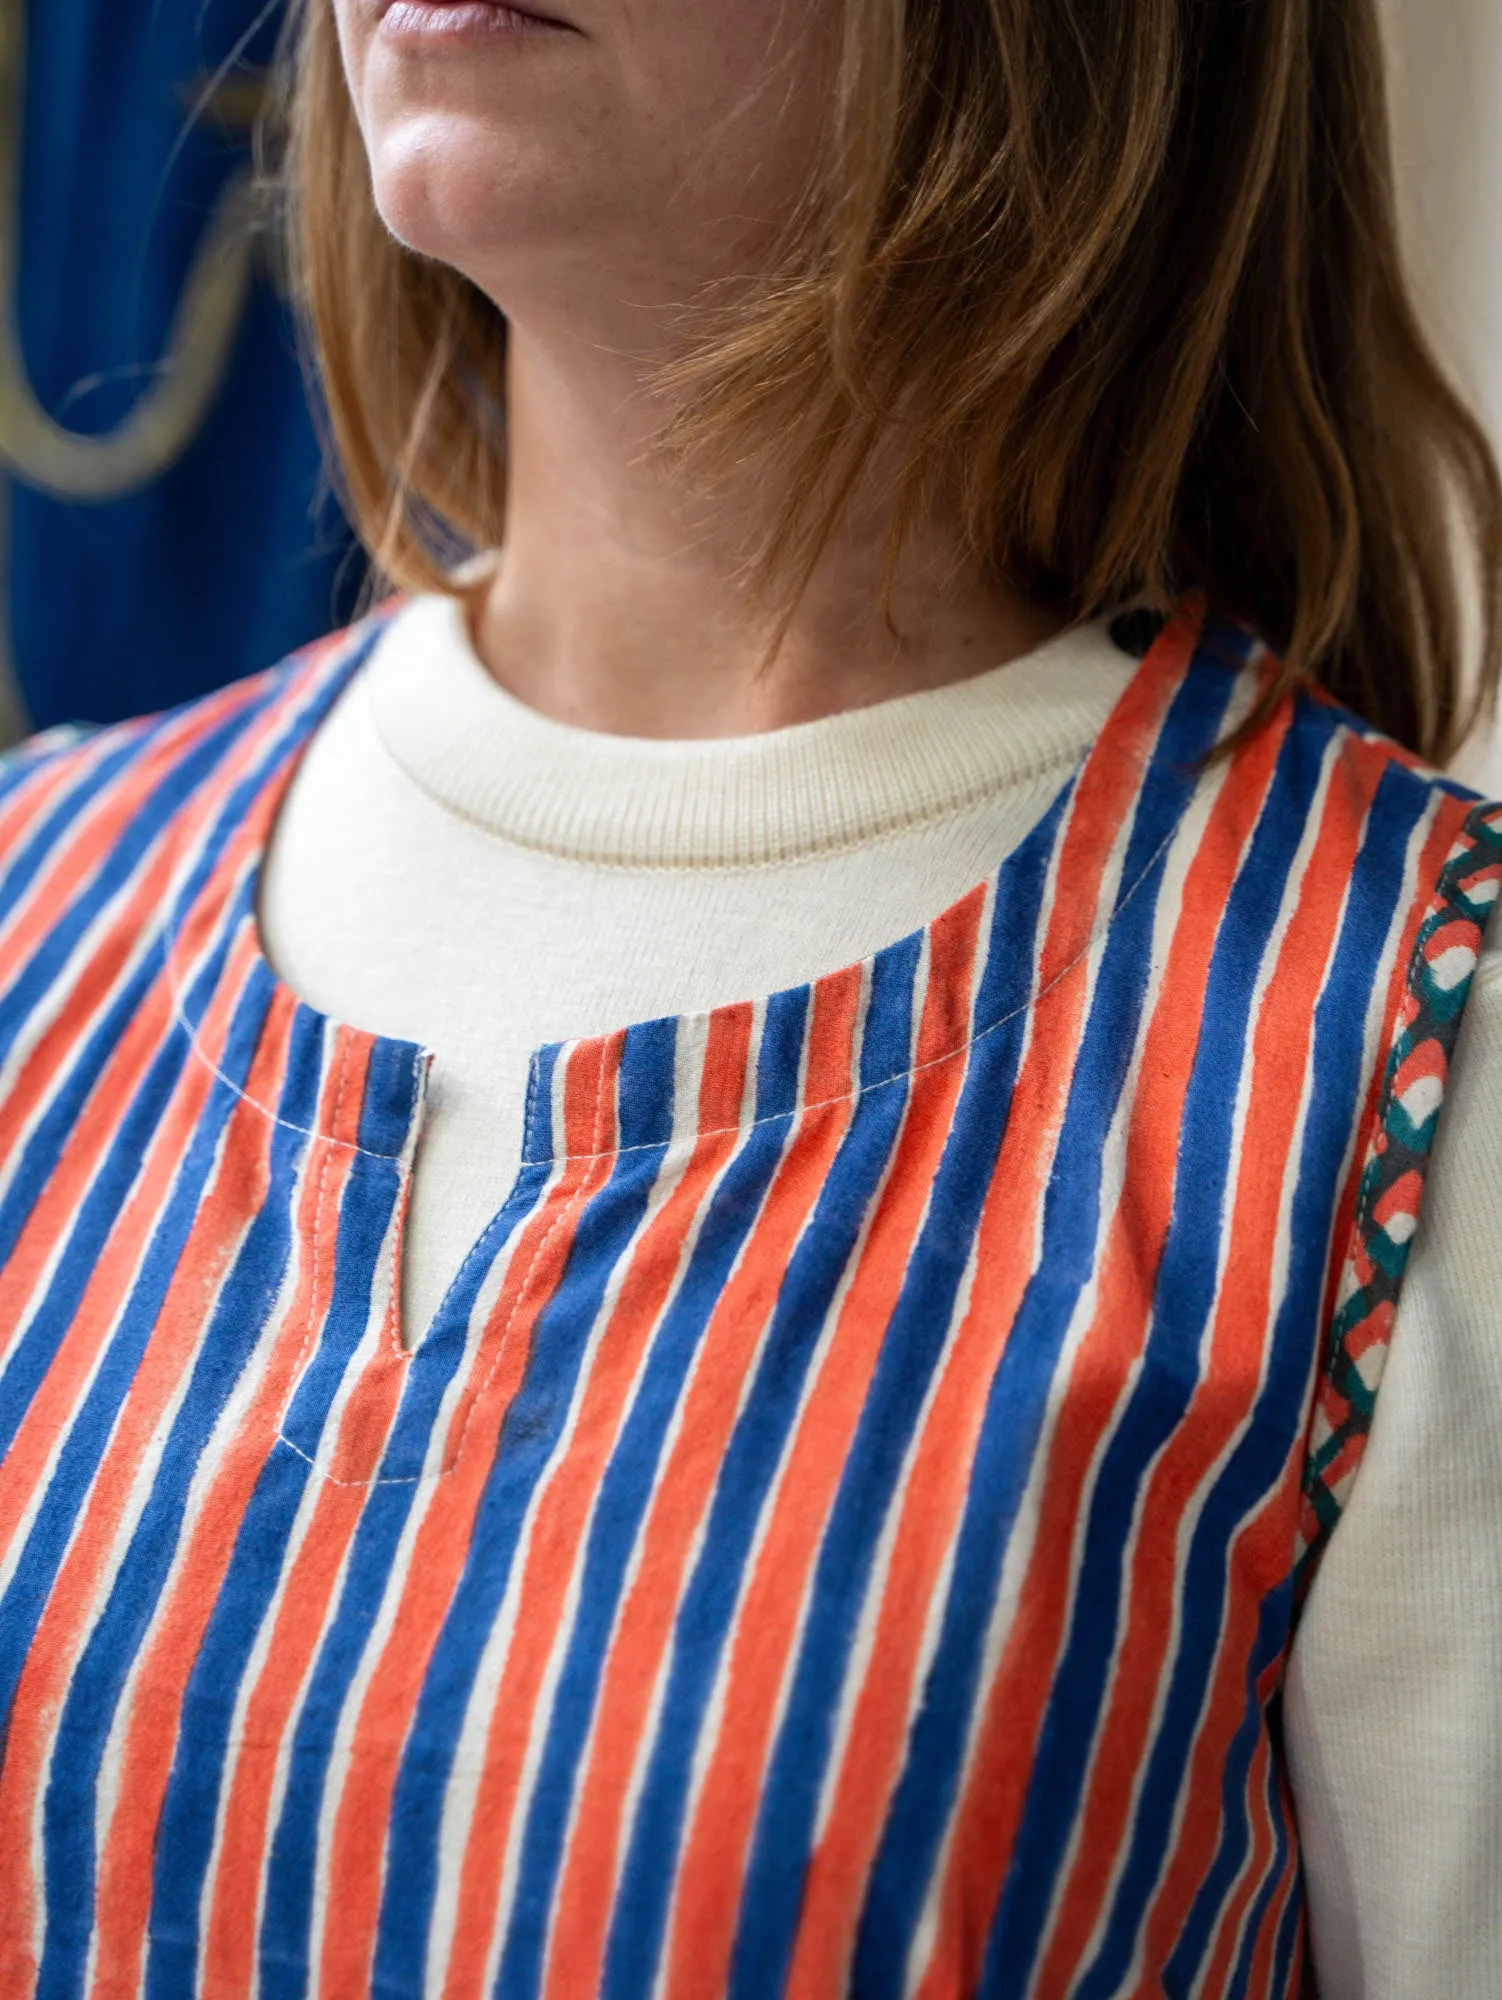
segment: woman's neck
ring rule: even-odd
[[[886,519],[868,498],[830,542],[771,662],[775,618],[757,607],[738,575],[744,550],[765,520],[764,496],[718,481],[711,512],[652,445],[663,411],[630,363],[582,343],[535,343],[513,328],[508,409],[508,522],[505,548],[475,593],[471,622],[476,648],[495,680],[533,709],[580,727],[647,738],[707,738],[757,733],[961,680],[1030,651],[1060,628],[1057,617],[986,581],[957,534],[935,520],[920,524],[908,543],[886,621],[882,585]]]

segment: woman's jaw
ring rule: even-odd
[[[769,254],[825,149],[839,14],[833,0],[741,0],[732,8],[680,0],[333,0],[348,85],[370,162],[375,203],[392,234],[417,253],[460,270],[514,321],[566,323],[576,335],[610,346],[653,345],[659,309],[679,309],[711,283],[756,270]]]

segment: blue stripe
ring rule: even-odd
[[[112,749],[110,733],[96,724],[71,724],[30,736],[0,755],[0,805],[35,780],[51,766],[69,762],[73,767],[68,773],[68,788],[86,787],[91,782],[91,759]],[[118,732],[116,741],[134,740],[138,724]],[[4,878],[0,869],[0,885]]]
[[[58,1997],[81,1992],[87,1963],[87,1937],[67,1943],[67,1916],[84,1896],[93,1897],[97,1774],[121,1694],[161,1598],[177,1550],[193,1477],[261,1335],[286,1264],[288,1198],[300,1148],[282,1126],[270,1126],[274,1171],[207,1325],[139,1521],[118,1563],[107,1600],[74,1672],[61,1717],[45,1800],[44,1843],[49,1923],[38,1994]],[[254,1001],[242,1008],[226,1068],[242,1078],[254,1054],[269,997],[270,976],[264,972],[252,982]],[[159,1317],[153,1303],[151,1331]]]
[[[190,1052],[186,1034],[176,1030],[162,1041],[118,1124],[113,1141],[100,1158],[46,1292],[25,1330],[0,1363],[0,1457],[10,1448],[72,1322],[105,1243],[125,1203],[159,1123],[169,1110]],[[8,1259],[79,1123],[82,1109],[157,974],[148,962],[124,989],[89,1037],[64,1085],[28,1141],[10,1188],[0,1204],[0,1258]]]
[[[66,745],[48,757],[31,759],[25,746],[0,762],[7,776],[29,780],[48,762],[77,760],[78,767],[44,812],[30,822],[25,836],[6,852],[0,876],[0,924],[8,921],[60,844],[94,802],[106,794],[155,743],[156,729],[144,733],[135,724],[111,733],[112,741],[90,743],[84,756],[75,745]],[[137,812],[151,812],[153,795],[147,794]]]
[[[1166,1859],[1175,1811],[1219,1642],[1231,1546],[1237,1531],[1277,1479],[1292,1441],[1301,1434],[1318,1342],[1318,1317],[1332,1217],[1353,1108],[1359,1097],[1366,1002],[1402,880],[1401,856],[1425,799],[1396,773],[1378,789],[1314,1028],[1313,1083],[1292,1210],[1287,1290],[1272,1333],[1264,1383],[1249,1425],[1205,1501],[1190,1546],[1182,1595],[1184,1618],[1163,1714],[1148,1762],[1129,1852],[1102,1947],[1081,1990],[1081,2000],[1110,1994],[1124,1975],[1149,1898]],[[1222,1852],[1243,1851],[1247,1835],[1244,1793],[1223,1827]],[[1185,1963],[1192,1964],[1206,1934],[1191,1925],[1178,1946]],[[1310,703],[1297,725],[1318,737],[1323,712]]]
[[[1001,1568],[1037,1448],[1061,1341],[1087,1281],[1100,1204],[1101,1161],[1149,982],[1149,954],[1168,844],[1231,691],[1245,635],[1211,631],[1169,715],[1137,800],[1120,897],[1102,956],[1044,1205],[1041,1257],[993,1378],[919,1709],[860,1914],[850,1986],[865,2000],[900,1991],[963,1777]],[[997,874],[995,906],[952,1127],[818,1554],[753,1833],[729,1990],[761,2000],[785,1985],[840,1697],[876,1555],[994,1183],[1022,1048],[1049,1028],[1031,990],[1035,932],[1074,781]],[[1255,984],[1323,757],[1347,719],[1324,704],[1300,700],[1246,864],[1223,910],[1189,1085],[1168,1237],[1141,1371],[1105,1450],[1084,1526],[1083,1563],[1011,1865],[986,1936],[980,1991],[1020,1995],[1031,1978],[1066,1861],[1116,1643],[1130,1520],[1198,1378],[1235,1164],[1230,1124]],[[1283,1298],[1256,1365],[1265,1375],[1246,1429],[1186,1526],[1187,1554],[1162,1709],[1098,1946],[1075,2000],[1105,2000],[1124,1980],[1162,1877],[1220,1644],[1230,1588],[1230,1548],[1296,1452],[1307,1410],[1335,1201],[1366,1078],[1362,1060],[1373,978],[1405,884],[1412,830],[1442,789],[1394,764],[1381,779],[1314,1020],[1313,1090],[1302,1136]],[[683,1585],[643,1783],[624,1831],[601,1992],[646,1997],[658,1974],[690,1802],[694,1760],[760,1525],[838,1289],[889,1169],[910,1094],[917,932],[871,960],[859,1087],[831,1167],[758,1334],[763,1340]],[[445,1797],[481,1660],[513,1587],[522,1526],[569,1416],[609,1287],[647,1211],[675,1121],[675,1021],[642,1023],[626,1032],[618,1092],[619,1148],[540,1314],[395,1777],[372,1990],[409,2000],[424,1989]],[[539,1710],[538,1777],[518,1841],[517,1898],[505,1936],[496,1990],[533,2000],[607,1661],[655,1488],[699,1356],[795,1133],[845,1112],[800,1105],[811,1015],[811,988],[774,995],[756,1051],[755,1121],[739,1137],[704,1204],[704,1222],[650,1339],[573,1579],[575,1617],[550,1711]],[[302,1515],[315,1457],[369,1329],[421,1085],[422,1052],[409,1042],[370,1037],[359,1150],[349,1163],[334,1237],[333,1304],[238,1528],[232,1555],[192,1668],[155,1838],[146,2000],[174,2000],[197,1983],[198,1935],[237,1704]],[[270,1185],[192,1357],[186,1391],[140,1519],[66,1691],[42,1802],[45,1922],[39,1995],[81,1995],[93,1922],[100,1759],[179,1545],[186,1499],[295,1255],[296,1197],[320,1145],[301,1129],[315,1121],[323,1061],[340,1030],[301,1007],[294,1017],[279,1119],[253,1146],[266,1147]],[[363,1495],[331,1619],[294,1718],[284,1800],[272,1828],[259,1942],[260,1984],[280,2000],[309,1986],[318,1820],[352,1690],[394,1575],[439,1416],[474,1336],[477,1300],[522,1221],[549,1200],[558,1045],[537,1051],[520,1171],[408,1364],[379,1475]],[[0,998],[1,1051],[57,999],[82,939],[137,878],[159,840],[180,839],[194,874],[179,909],[201,901],[246,817],[280,780],[380,633],[372,626],[300,683],[298,662],[267,678],[251,705],[177,756]],[[235,996],[223,1069],[209,1087],[177,1176],[0,1602],[0,1732],[57,1574],[215,1170],[218,1150],[275,997],[286,993],[260,960]],[[1254,1882],[1228,1991],[1242,2000],[1293,1840],[1276,1714],[1265,1713],[1256,1684],[1287,1652],[1291,1601],[1285,1577],[1257,1605],[1256,1639],[1232,1664],[1234,1742],[1217,1774],[1218,1844],[1166,1967],[1165,1991],[1191,1991],[1252,1852],[1249,1785],[1271,1734],[1265,1780],[1274,1851]],[[0,1362],[0,1452],[24,1420],[129,1196],[143,1155],[181,1097],[189,1044],[170,1021],[121,1115],[31,1324]],[[122,1033],[158,1004],[163,963],[156,949],[85,1019],[51,1102],[0,1201],[0,1261],[10,1257]],[[0,918],[21,899],[93,802],[127,781],[145,746],[171,718],[99,748],[0,865]],[[185,1012],[200,1020],[222,992],[230,953],[253,923],[258,862],[215,911],[209,954]],[[1270,1943],[1282,1993],[1299,1945],[1302,1895],[1297,1883]],[[232,789],[214,773],[269,715],[275,739]],[[0,763],[0,797],[29,775],[25,756]]]
[[[563,1045],[554,1043],[538,1048],[531,1057],[522,1148],[523,1166],[552,1163],[555,1151],[552,1106],[555,1070]]]
[[[425,1051],[417,1044],[383,1036],[372,1040],[367,1057],[358,1139],[359,1146],[369,1156],[396,1161],[406,1149],[421,1096]]]
[[[1292,1597],[1291,1580],[1268,1596],[1259,1610],[1257,1636],[1245,1669],[1245,1712],[1230,1745],[1222,1775],[1223,1837],[1214,1862],[1200,1885],[1183,1928],[1162,1973],[1165,1991],[1193,1992],[1196,1971],[1203,1966],[1213,1942],[1215,1930],[1245,1860],[1250,1840],[1246,1814],[1246,1791],[1251,1763],[1266,1726],[1255,1682],[1286,1649]],[[1098,1978],[1092,1977],[1089,1990],[1101,1990]],[[1281,1804],[1274,1814],[1275,1826],[1282,1820]]]
[[[960,1785],[986,1638],[1002,1567],[1042,1430],[1063,1339],[1092,1266],[1099,1221],[1100,1178],[1110,1126],[1124,1085],[1149,984],[1157,905],[1170,840],[1196,787],[1195,766],[1219,736],[1234,681],[1220,670],[1188,675],[1163,723],[1152,777],[1143,788],[1131,826],[1118,898],[1078,1051],[1043,1208],[1043,1245],[989,1389],[938,1642],[869,1884],[855,1945],[855,1980],[874,1997],[901,1991],[912,1943]],[[1040,1001],[1033,1032],[1047,1033],[1046,1001]]]
[[[1263,1781],[1264,1804],[1273,1836],[1273,1847],[1246,1914],[1243,1937],[1227,2000],[1246,2000],[1254,1958],[1267,1921],[1267,1915],[1292,1847],[1292,1827],[1285,1804],[1281,1741],[1273,1735]],[[1272,1603],[1264,1608],[1265,1619],[1279,1638],[1279,1651],[1286,1645],[1291,1603]],[[1269,1734],[1269,1716],[1264,1708],[1256,1715],[1259,1734]]]
[[[503,1424],[463,1570],[426,1675],[395,1787],[390,1850],[376,1946],[375,1985],[390,1992],[420,1991],[436,1883],[442,1805],[473,1683],[507,1588],[527,1512],[564,1430],[608,1284],[640,1228],[659,1174],[672,1124],[676,1024],[670,1020],[635,1027],[624,1041],[619,1081],[620,1151],[608,1181],[579,1214],[563,1277],[533,1329],[525,1374]]]
[[[1126,1863],[1102,1946],[1082,1988],[1082,1998],[1115,1992],[1171,1841],[1174,1813],[1218,1644],[1230,1544],[1247,1513],[1276,1479],[1308,1395],[1330,1217],[1360,1074],[1366,993],[1387,925],[1365,896],[1359,867],[1326,989],[1315,1016],[1314,1087],[1294,1212],[1288,1298],[1276,1327],[1266,1380],[1248,1430],[1206,1499],[1190,1547],[1184,1592],[1186,1610],[1162,1725],[1152,1749]],[[1310,705],[1300,716],[1293,746],[1314,767],[1320,737],[1338,716]],[[1176,1231],[1211,1227],[1193,1212],[1198,1163],[1191,1158],[1176,1195]],[[1409,826],[1392,821],[1379,793],[1367,837],[1405,842]],[[1302,819],[1293,797],[1277,785],[1263,822]],[[1206,1063],[1217,1057],[1225,1031],[1215,1008],[1206,1008]],[[1176,1245],[1171,1237],[1159,1294],[1174,1299]],[[1214,1116],[1212,1087],[1205,1105],[1195,1100],[1185,1111],[1186,1147],[1197,1116]],[[1315,1216],[1309,1213],[1310,1171],[1328,1182]],[[1230,1841],[1247,1838],[1244,1800],[1225,1832]],[[1374,883],[1390,917],[1402,869],[1395,880]],[[1269,868],[1261,827],[1248,875],[1259,861]],[[1372,949],[1373,920],[1383,925]],[[1313,772],[1303,770],[1301,793]]]
[[[0,1455],[8,1448],[71,1320],[158,1121],[166,1114],[188,1053],[185,1038],[176,1027],[168,1033],[136,1092],[86,1197],[47,1298],[23,1337],[5,1357],[0,1374]],[[260,711],[242,711],[167,771],[85,891],[81,892],[0,1001],[0,1051],[10,1045],[68,963],[82,936],[132,877],[141,859]],[[164,975],[158,951],[149,951],[89,1034],[29,1139],[0,1210],[0,1261],[9,1258],[70,1137],[81,1124],[88,1099],[124,1034]],[[219,987],[234,931],[224,923],[215,947],[182,1002],[187,1019],[201,1021]],[[26,870],[13,864],[5,874],[5,893],[12,893]],[[235,823],[224,817],[213,851],[216,855]],[[212,863],[203,856],[195,880],[203,884]],[[246,907],[249,885],[229,916]],[[8,1699],[0,1692],[0,1724]]]
[[[211,781],[245,728],[256,720],[255,711],[235,715],[209,735],[195,741],[181,758],[166,768],[111,843],[95,871],[86,877],[0,998],[0,1047],[8,1047],[71,963],[78,944],[116,898],[130,891],[158,845],[172,838],[191,799]],[[75,816],[72,797],[61,804],[7,866],[0,895],[0,921],[43,866]],[[137,751],[151,746],[129,745],[130,753],[111,760],[113,778],[124,779]],[[114,945],[123,958],[139,943],[137,934],[117,934]]]
[[[1115,1646],[1123,1569],[1141,1490],[1163,1445],[1182,1420],[1198,1380],[1198,1347],[1213,1302],[1233,1144],[1236,1082],[1244,1056],[1250,1006],[1311,801],[1317,790],[1335,722],[1321,715],[1286,737],[1248,856],[1227,900],[1208,975],[1200,1034],[1186,1094],[1173,1214],[1157,1275],[1155,1302],[1138,1379],[1109,1437],[1091,1502],[1071,1625],[1045,1710],[1024,1813],[991,1935],[988,1959],[997,1998],[1026,1991],[1077,1814]],[[1135,1008],[1130,1018],[1108,1024],[1108,1044],[1126,1056],[1139,1029]],[[1099,1218],[1093,1210],[1065,1230],[1091,1257]],[[1007,1350],[1012,1353],[1029,1330],[1025,1308]],[[1099,1087],[1082,1059],[1081,1078],[1092,1095]],[[1061,1338],[1074,1297],[1072,1292],[1054,1332]],[[1045,1264],[1063,1255],[1062,1245],[1045,1250]],[[977,1478],[976,1491],[990,1506],[989,1489]],[[987,1587],[966,1573],[971,1591]],[[1104,1145],[1104,1128],[1089,1143]]]
[[[215,1834],[215,1817],[229,1752],[229,1733],[242,1679],[268,1606],[276,1593],[309,1469],[304,1459],[282,1448],[274,1451],[256,1483],[185,1690],[176,1746],[155,1846],[146,1991],[150,2000],[170,2000],[193,1987],[197,1962],[199,1902]],[[266,1288],[265,1312],[270,1310],[292,1254],[292,1223],[307,1151],[304,1133],[316,1116],[324,1067],[326,1025],[304,1008],[293,1019],[278,1113],[282,1121],[271,1134],[272,1191],[260,1221]]]
[[[573,1791],[579,1756],[592,1719],[605,1652],[667,1431],[688,1377],[705,1326],[755,1220],[781,1154],[793,1104],[809,1007],[808,988],[778,995],[768,1004],[758,1056],[756,1109],[752,1129],[719,1177],[684,1276],[667,1308],[644,1364],[642,1379],[604,1477],[583,1560],[578,1617],[562,1670],[539,1773],[539,1797],[561,1799]]]
[[[1005,1126],[1025,1029],[1025,1008],[1033,982],[1034,934],[1070,788],[1062,793],[1039,827],[997,870],[992,921],[974,1014],[983,1027],[965,1055],[966,1070],[923,1229],[913,1249],[824,1535],[813,1578],[808,1616],[754,1831],[731,1969],[730,1991],[740,2000],[758,2000],[784,1981],[797,1919],[814,1813],[829,1751],[834,1714],[874,1556],[909,1441],[944,1341]]]
[[[1329,979],[1315,1015],[1313,1081],[1292,1207],[1286,1292],[1274,1323],[1267,1381],[1251,1425],[1214,1487],[1192,1542],[1185,1591],[1191,1605],[1218,1606],[1224,1599],[1230,1544],[1237,1528],[1271,1487],[1290,1441],[1302,1432],[1318,1348],[1317,1317],[1352,1108],[1359,1101],[1366,1001],[1395,910],[1409,838],[1428,803],[1425,788],[1394,766],[1380,783],[1348,899]],[[1220,1634],[1206,1615],[1186,1625],[1160,1735],[1151,1755],[1143,1798],[1168,1816],[1166,1754],[1175,1743],[1187,1743],[1206,1690]],[[1208,1947],[1216,1911],[1210,1899],[1233,1881],[1250,1839],[1245,1800],[1246,1756],[1239,1735],[1223,1784],[1224,1807],[1219,1848],[1176,1949],[1175,1962],[1193,1968]],[[1291,1594],[1282,1586],[1268,1598],[1283,1618],[1274,1654],[1287,1646]],[[1144,1873],[1139,1818],[1127,1877]]]
[[[578,1612],[548,1727],[520,1861],[524,1889],[553,1876],[584,1745],[594,1716],[606,1652],[666,1441],[706,1328],[756,1220],[786,1146],[791,1112],[774,1112],[755,1123],[720,1177],[680,1290],[664,1314],[599,1493],[586,1552]],[[512,1990],[512,1979],[525,1983],[531,1966],[508,1953],[498,1979],[497,1992]],[[778,1027],[787,1022],[789,1010],[778,1010]]]
[[[263,1981],[275,1977],[288,1993],[303,1992],[307,1974],[318,1811],[339,1716],[374,1622],[431,1440],[431,1427],[463,1350],[462,1331],[484,1278],[484,1267],[469,1265],[467,1282],[457,1283],[450,1302],[456,1311],[443,1340],[425,1342],[410,1367],[391,1437],[362,1516],[334,1619],[319,1652],[293,1742],[293,1768],[272,1842],[260,1943]],[[372,1281],[403,1181],[395,1156],[367,1151],[354,1156],[341,1209],[336,1289],[314,1350],[284,1421],[281,1447],[314,1459],[346,1371],[369,1329]],[[396,1124],[415,1074],[413,1045],[403,1044],[389,1074],[378,1073],[370,1120],[362,1124],[361,1141],[400,1139]],[[384,1092],[395,1089],[397,1120]]]
[[[221,794],[212,824],[195,831],[194,864],[177,891],[174,908],[168,917],[169,945],[183,918],[201,902],[227,851],[272,784],[289,780],[315,731],[379,637],[379,630],[364,635],[306,686],[294,688],[299,705],[293,706],[288,693],[297,678],[297,660],[267,678],[268,695],[264,707],[275,714],[279,707],[286,707],[269,741],[261,745],[257,762]],[[238,886],[232,906],[241,911],[258,906],[264,853],[252,857],[244,882]],[[184,1013],[195,1029],[213,994],[200,988],[197,1007],[185,1002]],[[243,728],[257,720],[255,714],[237,719]]]
[[[372,1328],[374,1285],[383,1248],[402,1186],[402,1177],[393,1158],[358,1151],[351,1155],[338,1212],[333,1261],[333,1286],[326,1315],[319,1327],[282,1423],[281,1438],[293,1450],[316,1462],[334,1401],[356,1355]],[[327,1156],[317,1159],[324,1142],[314,1142],[314,1172],[322,1173]],[[320,1226],[327,1231],[327,1215]]]
[[[412,1358],[398,1415],[377,1482],[369,1491],[351,1547],[335,1610],[310,1672],[308,1689],[293,1731],[287,1787],[271,1843],[260,1942],[261,1982],[281,2000],[295,2000],[306,1988],[318,1817],[335,1733],[394,1570],[396,1554],[431,1444],[433,1426],[464,1349],[464,1338],[492,1260],[472,1255],[452,1286],[440,1320]],[[487,1231],[498,1253],[540,1197],[547,1183],[546,1169],[529,1169],[520,1174],[510,1202]]]
[[[66,1143],[79,1126],[87,1099],[123,1036],[163,974],[160,949],[142,951],[137,966],[82,1044],[23,1152],[20,1165],[0,1210],[0,1259],[8,1258]],[[153,809],[141,814],[110,852],[109,858],[46,936],[0,1000],[0,1052],[9,1052],[70,964],[82,938],[116,896],[130,884],[146,851],[162,836],[162,815]],[[217,747],[196,761],[193,770],[176,769],[168,795],[174,810],[211,770],[218,754]],[[117,929],[112,942],[122,967],[140,940]],[[103,961],[102,949],[95,958],[96,969]],[[9,1441],[0,1430],[0,1448]]]
[[[125,1306],[102,1350],[93,1381],[71,1423],[8,1589],[0,1600],[0,1727],[8,1718],[18,1679],[73,1529],[139,1365],[211,1174],[219,1137],[238,1100],[229,1082],[214,1082]],[[37,1317],[37,1347],[51,1357],[71,1326],[110,1231],[139,1171],[142,1144],[159,1121],[161,1100],[175,1082],[183,1059],[183,1037],[174,1036],[146,1079],[86,1199]],[[268,997],[262,986],[244,994],[234,1023],[225,1068],[229,1075],[249,1063]]]
[[[1304,1920],[1306,1913],[1306,1898],[1302,1873],[1296,1873],[1280,1924],[1275,1947],[1272,1993],[1282,1994],[1294,1991],[1293,1972],[1294,1955],[1300,1944],[1301,1938],[1305,1939],[1304,1952],[1300,1954],[1300,1970],[1302,1975],[1304,1958],[1307,1954],[1307,1941]],[[1281,1737],[1274,1740],[1280,1774],[1284,1766]]]
[[[672,1719],[654,1744],[625,1857],[607,1949],[603,1989],[610,1998],[651,1992],[683,1826],[693,1759],[740,1592],[754,1535],[789,1438],[819,1338],[891,1158],[909,1096],[914,984],[924,946],[921,932],[880,954],[872,965],[859,1098],[807,1226],[789,1262],[767,1330],[764,1350],[727,1446],[699,1551],[677,1615],[663,1714]],[[504,1991],[518,1995],[535,1993],[562,1835],[560,1818],[556,1846],[544,1859],[512,1933]],[[799,1125],[816,1139],[829,1108],[805,1111]]]

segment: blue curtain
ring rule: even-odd
[[[280,23],[279,7],[254,0],[0,0],[0,176],[0,473],[6,477],[3,592],[15,675],[31,722],[109,720],[173,704],[268,664],[348,616],[364,576],[346,528],[328,495],[273,247],[249,171],[250,141]]]

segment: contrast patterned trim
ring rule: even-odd
[[[1362,1170],[1355,1224],[1343,1268],[1315,1402],[1304,1480],[1302,1547],[1296,1574],[1295,1603],[1301,1606],[1329,1538],[1340,1519],[1369,1436],[1459,1029],[1483,945],[1485,926],[1502,887],[1502,805],[1481,804],[1470,815],[1446,863],[1410,959],[1405,991],[1384,1073],[1379,1113]]]

